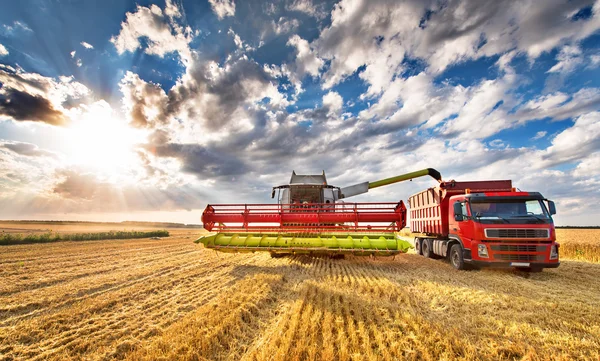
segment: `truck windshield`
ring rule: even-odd
[[[542,201],[537,199],[521,200],[516,199],[492,201],[488,199],[484,201],[470,201],[471,214],[474,220],[483,223],[511,223],[516,224],[539,223],[550,223],[551,219],[545,206]]]

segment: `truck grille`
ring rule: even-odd
[[[486,229],[485,234],[487,238],[549,238],[549,233],[548,229]]]
[[[493,258],[497,260],[510,261],[544,261],[545,257],[544,255],[532,255],[512,254],[495,254]]]
[[[547,247],[548,246],[525,245],[507,245],[502,244],[502,245],[490,245],[491,250],[495,251],[510,252],[545,252]]]

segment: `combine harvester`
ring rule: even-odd
[[[195,243],[202,243],[205,247],[225,252],[244,252],[267,251],[274,257],[290,254],[311,254],[342,255],[347,254],[388,256],[404,253],[413,246],[395,234],[406,226],[407,210],[403,202],[369,203],[346,203],[343,199],[368,192],[371,189],[428,175],[441,182],[441,174],[434,169],[429,168],[373,182],[366,182],[342,188],[327,184],[325,173],[319,175],[298,175],[293,171],[290,184],[274,187],[271,197],[278,195],[278,204],[234,204],[208,205],[202,214],[204,229],[218,233],[199,238]]]

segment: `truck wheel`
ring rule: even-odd
[[[421,241],[421,251],[423,256],[427,258],[433,258],[434,254],[433,253],[432,247],[432,243],[430,239],[429,239],[426,238]]]
[[[451,247],[450,256],[450,262],[455,269],[459,270],[464,270],[467,268],[464,262],[462,248],[460,244],[455,244]]]
[[[417,255],[422,255],[422,240],[419,238],[414,238],[414,244],[415,250]]]

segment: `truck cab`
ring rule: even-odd
[[[540,271],[544,268],[554,268],[559,266],[559,246],[556,242],[556,236],[552,216],[556,211],[554,202],[546,199],[538,192],[522,192],[513,188],[510,180],[505,181],[443,182],[438,186],[411,196],[409,200],[412,232],[421,234],[414,239],[417,253],[430,258],[447,258],[456,269],[488,267],[515,267],[522,270],[534,272]]]
[[[551,215],[555,213],[554,203],[545,199],[539,192],[496,192],[494,193],[471,193],[450,198],[452,214],[448,221],[450,230],[449,237],[458,240],[463,248],[463,262],[468,265],[479,267],[491,266],[496,267],[515,267],[536,271],[546,268],[559,266],[558,249],[553,221]],[[450,255],[450,260],[456,268],[460,259],[459,255]]]

